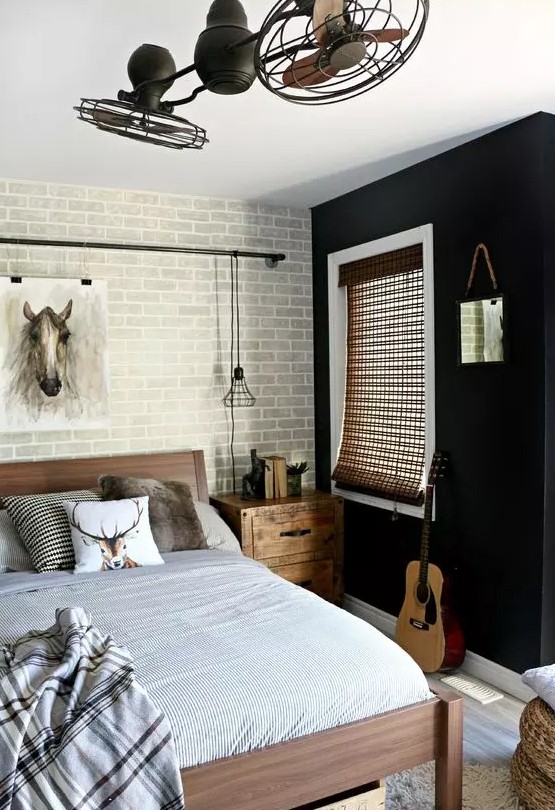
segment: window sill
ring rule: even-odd
[[[424,505],[418,506],[402,503],[395,504],[389,500],[380,498],[376,496],[367,495],[349,490],[345,490],[337,486],[332,481],[332,493],[343,498],[345,500],[353,501],[377,508],[384,509],[393,512],[395,507],[398,514],[404,514],[422,519],[424,515]]]

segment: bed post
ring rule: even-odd
[[[463,698],[455,693],[439,691],[434,684],[434,689],[441,701],[441,708],[438,748],[435,773],[436,777],[436,797],[435,806],[436,810],[462,810],[462,775],[463,753]]]

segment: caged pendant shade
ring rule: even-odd
[[[243,369],[240,363],[240,319],[238,285],[238,257],[235,252],[231,258],[231,352],[230,356],[231,374],[231,384],[229,389],[222,401],[225,406],[232,409],[239,408],[252,407],[257,400],[251,393],[246,382]]]
[[[240,366],[236,366],[233,371],[233,376],[231,386],[228,392],[223,399],[223,402],[226,407],[251,407],[255,404],[256,399],[251,393],[244,377],[244,369]]]

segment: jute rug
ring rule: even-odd
[[[463,779],[463,810],[520,810],[518,799],[512,787],[508,768],[479,765],[465,765]],[[403,773],[395,775],[387,779],[386,810],[434,810],[434,764],[430,763]]]

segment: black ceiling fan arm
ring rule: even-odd
[[[225,51],[233,51],[239,48],[247,45],[257,41],[263,30],[259,30],[259,31],[251,34],[247,37],[243,39],[226,46]],[[274,23],[287,19],[288,14],[281,14],[275,19]]]
[[[189,103],[193,101],[198,95],[200,93],[208,89],[205,85],[198,85],[189,96],[181,99],[174,100],[170,100],[165,103],[172,107],[184,105]]]
[[[150,85],[159,84],[161,79],[155,78],[146,80],[137,85],[132,91],[119,90],[118,95],[118,100],[134,103],[137,99],[140,92]],[[208,89],[205,85],[201,85],[194,90],[189,96],[173,101],[161,102],[166,111],[171,113],[174,107],[184,105],[193,101],[201,91]],[[225,51],[230,52],[253,43],[257,41],[262,32],[261,30],[225,47]],[[195,71],[196,67],[195,62],[186,67],[175,72],[167,76],[163,81],[173,82],[177,79],[181,78]],[[301,50],[312,50],[313,48],[308,46],[292,49],[291,56]],[[276,61],[283,57],[283,53],[267,59],[267,62]],[[286,19],[287,15],[283,14],[276,20]],[[289,55],[286,51],[285,55]]]
[[[257,41],[258,38],[261,32],[259,31],[254,33],[253,33],[243,39],[226,46],[225,49],[228,52],[232,52],[253,42]]]
[[[120,98],[120,94],[128,97],[132,97],[147,86],[153,84],[159,84],[161,80],[157,78],[146,80],[137,85],[132,92],[123,91],[119,91],[118,96],[119,100],[130,100],[127,98]],[[172,82],[195,71],[195,65],[194,63],[164,78],[164,81]]]
[[[308,50],[315,50],[316,46],[312,45],[302,45],[288,49],[282,49],[279,53],[274,56],[269,57],[265,60],[267,63],[281,59],[289,55],[296,55],[297,52]],[[254,41],[256,41],[261,32],[257,32],[251,36],[232,45],[227,46],[225,50],[231,52]]]

